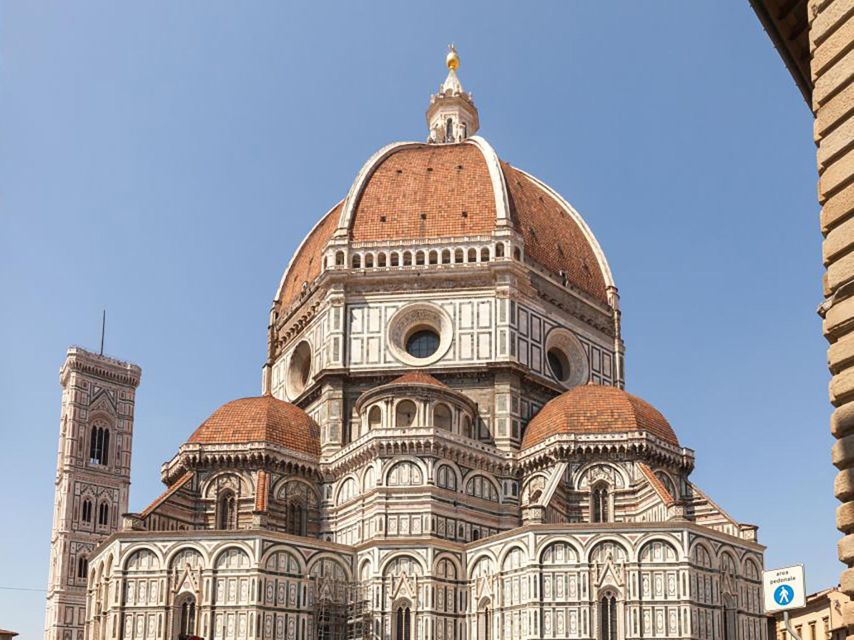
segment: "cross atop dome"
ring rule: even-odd
[[[446,60],[448,74],[437,93],[431,96],[426,115],[428,127],[428,143],[449,143],[460,142],[475,133],[479,127],[478,112],[470,93],[465,92],[457,75],[457,70],[460,65],[460,58],[454,45],[450,44]]]

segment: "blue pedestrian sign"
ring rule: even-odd
[[[780,569],[765,571],[763,575],[763,587],[765,611],[769,613],[780,611],[786,611],[805,607],[805,597],[806,593],[803,564]]]
[[[789,605],[792,601],[794,596],[794,592],[792,588],[785,583],[774,590],[774,601],[779,605],[784,606]]]

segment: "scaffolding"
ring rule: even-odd
[[[347,640],[373,640],[376,636],[374,630],[374,618],[373,611],[370,606],[370,600],[361,598],[352,599],[348,607],[347,636]],[[357,596],[359,593],[360,589],[357,589]]]
[[[346,603],[336,602],[330,598],[322,598],[315,600],[314,617],[314,627],[318,640],[375,640],[379,637],[374,629],[375,623],[375,616],[370,604],[366,591],[357,584],[351,584],[347,590],[349,596]]]

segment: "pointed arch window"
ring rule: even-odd
[[[226,530],[237,528],[237,519],[236,498],[234,492],[230,490],[225,490],[218,499],[217,512],[217,528]]]
[[[92,521],[92,503],[90,499],[85,499],[81,506],[81,520],[88,523]]]
[[[735,598],[726,593],[723,597],[724,612],[723,623],[723,640],[737,640],[737,618],[736,613]]]
[[[395,640],[411,640],[411,607],[402,605],[397,608],[395,616]]]
[[[307,510],[304,503],[299,500],[292,500],[288,502],[286,518],[286,532],[293,535],[305,536],[307,527]]]
[[[447,118],[446,122],[445,135],[445,142],[453,142],[453,122],[452,118]]]
[[[79,556],[77,563],[77,577],[81,579],[86,579],[88,572],[88,560],[83,556]]]
[[[99,505],[98,516],[98,523],[100,526],[104,526],[108,525],[109,521],[109,506],[107,502],[103,502]]]
[[[596,483],[591,490],[591,521],[595,523],[604,523],[610,521],[610,494],[608,485],[605,483]]]
[[[109,446],[110,436],[108,428],[100,426],[94,426],[91,431],[90,436],[90,443],[89,458],[90,464],[107,465],[109,456]]]
[[[613,592],[607,591],[600,597],[599,610],[599,640],[617,640],[618,624],[616,596]]]
[[[180,604],[180,622],[178,638],[187,638],[195,635],[196,604],[194,596],[190,595]]]
[[[488,603],[483,603],[480,608],[477,615],[477,640],[491,640],[491,611]]]

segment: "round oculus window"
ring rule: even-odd
[[[422,367],[438,361],[446,354],[452,343],[453,331],[453,322],[448,313],[438,305],[428,302],[414,302],[402,306],[390,317],[387,328],[389,350],[396,360],[406,365]]]
[[[558,349],[552,348],[547,353],[547,358],[550,370],[555,378],[560,381],[564,381],[569,377],[570,367],[568,360],[563,352]]]
[[[294,399],[302,393],[306,387],[310,377],[311,369],[311,348],[308,342],[302,341],[294,350],[291,356],[287,373],[286,382],[286,390],[290,399]]]
[[[406,350],[409,355],[421,359],[430,357],[438,350],[440,343],[440,338],[437,332],[431,329],[419,329],[410,334],[406,341]]]
[[[556,327],[548,333],[546,343],[544,369],[543,374],[567,388],[587,382],[589,372],[587,356],[583,346],[576,336],[567,329]]]

